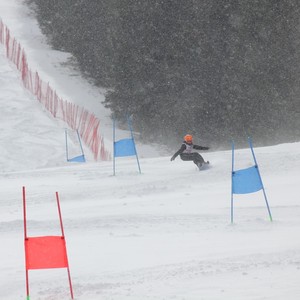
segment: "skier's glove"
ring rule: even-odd
[[[176,159],[175,158],[173,155],[170,160],[172,161]]]

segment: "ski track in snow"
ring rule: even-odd
[[[280,288],[277,299],[290,293],[299,293],[295,279],[299,275],[300,255],[300,245],[291,238],[299,233],[299,206],[291,194],[290,201],[284,205],[280,195],[272,199],[272,213],[277,216],[272,223],[267,220],[267,212],[261,197],[252,205],[248,203],[237,208],[237,224],[229,225],[230,165],[225,157],[230,157],[230,152],[206,153],[212,161],[218,161],[208,170],[200,172],[192,165],[177,160],[171,163],[168,157],[141,160],[144,171],[141,175],[134,168],[134,162],[125,160],[119,163],[119,174],[112,176],[112,163],[74,165],[17,172],[3,173],[0,178],[3,184],[1,205],[7,209],[1,216],[1,233],[11,243],[18,243],[20,248],[16,252],[22,258],[22,229],[21,184],[27,185],[29,230],[32,235],[59,233],[59,225],[55,212],[54,193],[57,189],[60,194],[69,256],[76,299],[219,299],[227,295],[230,299],[266,299],[277,298],[272,293],[272,289]],[[39,299],[68,299],[67,285],[60,282],[65,273],[58,271],[45,275],[38,271],[38,275],[31,274],[33,294]],[[19,258],[19,266],[16,262],[19,277],[19,285],[23,285],[22,262]],[[272,176],[273,164],[264,166],[265,178]],[[268,155],[278,161],[287,153],[275,154],[271,151]],[[289,277],[288,284],[279,284],[282,273]],[[296,160],[290,159],[291,172],[297,172]],[[259,287],[260,294],[249,289],[251,285]],[[266,150],[260,147],[257,151],[258,158]],[[271,191],[277,186],[270,181]],[[243,292],[242,286],[247,290],[247,297]],[[276,183],[285,184],[281,178]],[[239,286],[234,286],[238,277]],[[12,234],[15,238],[9,239]]]

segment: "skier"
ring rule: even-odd
[[[209,148],[210,147],[205,147],[193,144],[193,139],[192,135],[188,134],[184,136],[184,141],[182,144],[180,149],[171,157],[171,161],[175,160],[175,158],[180,154],[180,158],[184,161],[192,161],[196,164],[199,169],[201,168],[203,164],[209,164],[209,161],[205,162],[203,158],[198,152],[194,151],[194,149],[197,150],[208,150]]]

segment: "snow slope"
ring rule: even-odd
[[[33,13],[28,7],[23,4],[24,0],[0,0],[0,18],[3,22],[10,30],[12,35],[21,44],[25,51],[29,66],[32,71],[37,71],[44,82],[49,82],[50,86],[57,92],[58,96],[69,102],[73,103],[91,112],[101,121],[100,126],[100,132],[105,142],[105,148],[111,152],[112,150],[112,121],[110,117],[111,112],[103,106],[104,96],[105,91],[95,87],[82,77],[79,71],[72,67],[69,63],[70,54],[68,53],[53,50],[47,43],[39,28]],[[165,153],[163,149],[159,148],[155,145],[145,145],[140,143],[136,134],[136,139],[137,143],[142,150],[141,157],[153,157],[160,153]],[[117,129],[116,139],[128,137],[128,130]]]
[[[230,225],[230,152],[211,152],[204,156],[214,163],[209,170],[198,172],[192,164],[177,160],[171,164],[168,157],[141,160],[143,174],[139,175],[134,163],[126,160],[119,163],[117,176],[112,176],[112,163],[71,165],[64,167],[51,167],[28,171],[1,173],[1,240],[3,245],[0,249],[2,260],[0,278],[1,286],[0,299],[23,299],[25,291],[25,285],[21,190],[22,185],[27,187],[29,236],[59,234],[59,225],[56,212],[54,191],[60,193],[75,299],[281,299],[296,299],[300,296],[299,277],[300,270],[299,213],[299,167],[300,157],[299,144],[287,144],[273,147],[255,149],[272,211],[274,222],[269,221],[261,192],[246,196],[235,197],[235,223]],[[32,299],[69,299],[67,275],[65,270],[30,271]],[[250,160],[250,154],[246,150],[237,152],[239,158],[246,165]],[[283,161],[282,165],[272,163]]]
[[[120,157],[117,161],[117,176],[112,176],[112,162],[96,163],[89,159],[87,164],[67,164],[65,160],[63,127],[43,111],[36,100],[22,87],[20,78],[13,65],[7,61],[0,45],[0,133],[1,145],[0,166],[0,256],[1,260],[0,277],[0,299],[25,299],[25,282],[22,197],[22,186],[26,186],[27,198],[28,236],[60,234],[55,198],[55,191],[59,192],[75,299],[138,300],[225,300],[294,300],[300,298],[300,196],[300,143],[286,144],[255,149],[257,158],[274,220],[270,223],[262,192],[235,197],[235,223],[230,225],[230,197],[231,151],[202,153],[204,158],[211,161],[211,168],[199,172],[193,164],[178,159],[170,163],[170,156],[149,157],[147,149],[140,146],[142,175],[138,173],[135,159]],[[31,299],[70,299],[66,269],[29,271]],[[22,42],[22,32],[25,36],[24,43],[30,45],[30,40],[22,30],[29,29],[36,31],[19,0],[0,0],[0,16]],[[249,148],[236,151],[237,169],[253,165]],[[77,83],[83,79],[69,77],[62,93],[73,99],[72,79]],[[66,73],[61,80],[69,76],[65,69],[57,65],[48,69],[50,79],[60,72]],[[52,53],[48,48],[47,53],[51,65]],[[23,27],[16,20],[25,22]],[[47,67],[41,66],[47,75]],[[53,52],[54,62],[57,53]],[[37,50],[32,55],[33,61]]]

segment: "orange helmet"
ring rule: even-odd
[[[184,141],[188,143],[191,143],[193,139],[192,135],[188,134],[184,136]]]

